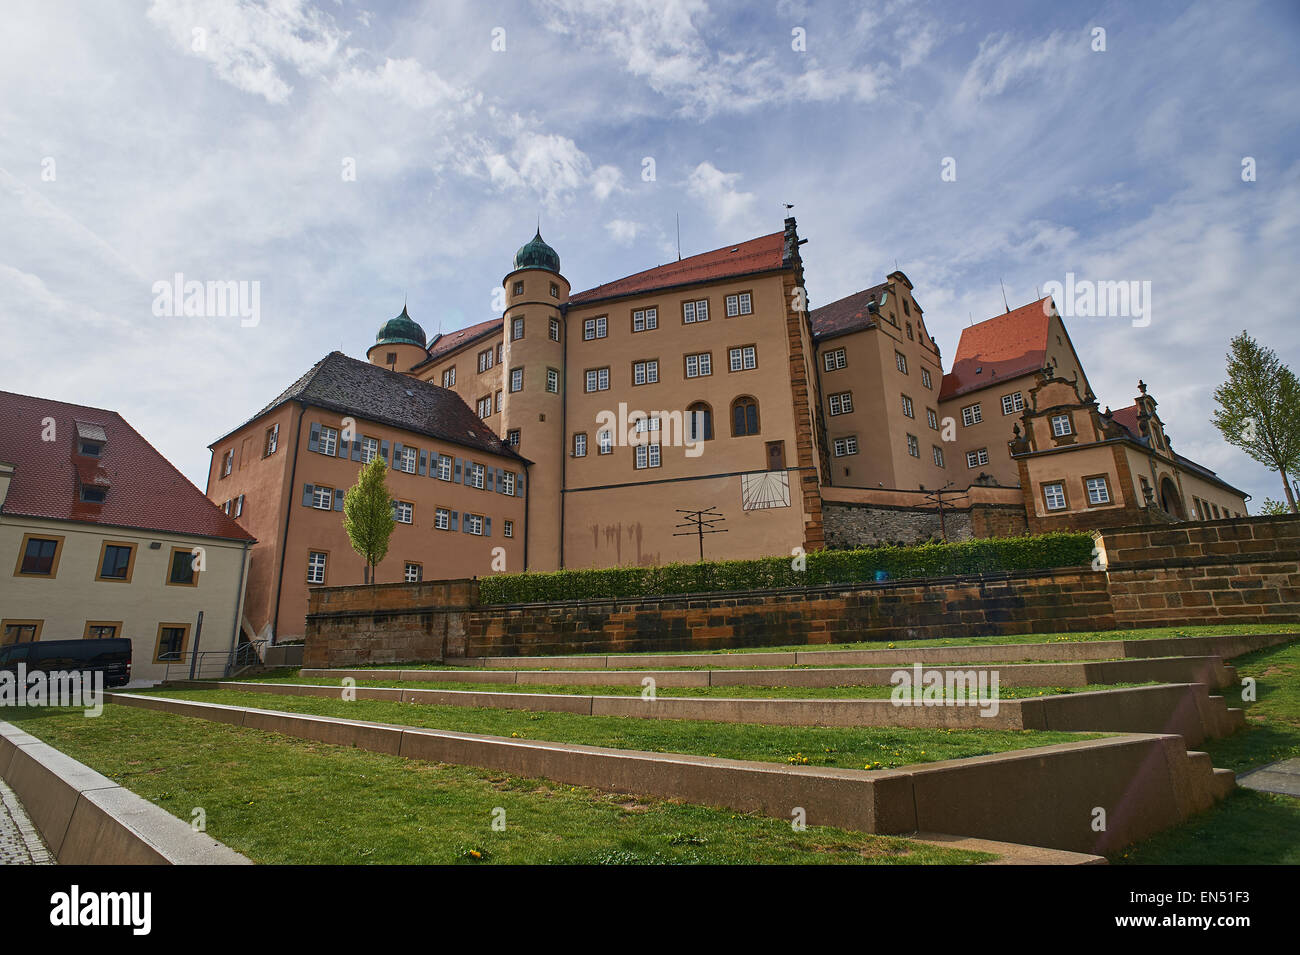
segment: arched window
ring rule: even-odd
[[[714,436],[713,432],[712,415],[711,407],[706,402],[697,402],[690,405],[687,409],[686,430],[688,441],[712,440]]]
[[[755,398],[748,396],[742,396],[734,400],[732,404],[732,430],[733,436],[755,435],[759,433],[758,405]]]

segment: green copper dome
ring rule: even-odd
[[[529,268],[539,268],[548,270],[558,274],[560,270],[560,260],[558,254],[543,240],[539,230],[534,238],[519,249],[514,258],[514,270]]]
[[[425,333],[421,326],[411,319],[405,305],[400,315],[386,322],[380,329],[376,336],[376,344],[390,344],[407,343],[416,345],[422,348],[426,347],[427,342]]]

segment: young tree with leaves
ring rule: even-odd
[[[1211,419],[1228,443],[1241,449],[1254,459],[1280,474],[1290,512],[1297,513],[1297,503],[1290,484],[1289,474],[1300,470],[1300,383],[1293,372],[1280,361],[1273,350],[1260,345],[1245,331],[1232,339],[1227,357],[1227,380],[1214,391],[1217,407]]]
[[[353,548],[366,562],[365,583],[375,583],[375,568],[388,552],[390,539],[396,523],[393,514],[393,504],[386,483],[387,462],[377,454],[360,472],[358,482],[346,492],[343,505],[344,526]]]

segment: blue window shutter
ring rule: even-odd
[[[484,535],[490,537],[491,535],[491,517],[485,517],[484,522]]]
[[[392,461],[390,467],[395,468],[398,466],[398,460],[403,447],[403,445],[399,442],[394,442],[392,456]]]
[[[385,440],[380,443],[379,455],[387,462],[389,459],[389,442]]]
[[[311,425],[309,439],[309,450],[314,452],[319,450],[319,445],[320,423],[314,422]]]
[[[525,477],[523,472],[519,472],[516,477],[516,496],[522,496],[524,493],[524,485]]]
[[[344,491],[340,489],[334,489],[334,500],[333,502],[335,511],[342,511],[344,502]]]
[[[310,484],[304,484],[303,498],[302,502],[304,506],[312,507],[313,499],[312,501],[314,487]]]
[[[359,437],[355,437],[352,443],[351,450],[351,460],[357,462],[361,461],[361,455],[363,438]]]
[[[392,510],[393,519],[396,521],[398,516],[397,513],[397,502],[394,500],[389,502]]]
[[[336,457],[347,458],[349,453],[349,444],[348,440],[340,436],[336,449]]]
[[[454,466],[453,481],[456,483],[462,483],[462,459],[458,458],[454,458]]]
[[[495,490],[494,485],[494,481],[496,472],[496,468],[486,468],[486,483],[485,488],[487,491],[491,491]]]
[[[428,458],[428,453],[422,449],[419,455],[418,474],[423,477],[426,473],[426,466]]]
[[[450,520],[449,529],[452,531],[458,531],[459,516],[459,512],[452,511],[450,514]]]
[[[469,533],[469,526],[470,522],[469,519],[471,516],[470,512],[464,512],[462,523],[462,532]]]

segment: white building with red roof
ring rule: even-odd
[[[193,661],[201,674],[214,675],[225,671],[239,639],[248,557],[254,538],[229,514],[214,504],[115,411],[4,392],[0,394],[0,551],[0,602],[0,640],[5,644],[38,640],[126,637],[133,641],[133,679],[151,681],[186,676]]]

